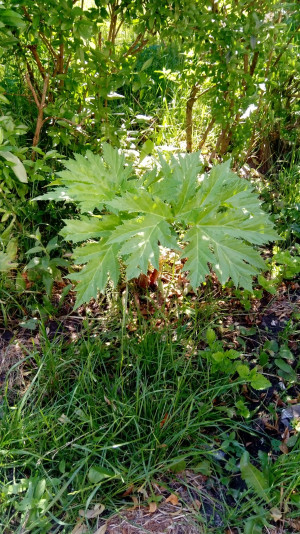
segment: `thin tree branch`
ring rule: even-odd
[[[37,146],[40,138],[40,133],[44,122],[43,120],[43,116],[45,104],[49,81],[49,75],[47,74],[44,80],[42,95],[40,103],[38,107],[38,114],[35,132],[33,140],[33,147]],[[36,152],[34,151],[33,150],[32,157],[32,161],[33,159],[34,161]]]
[[[35,90],[31,82],[30,77],[28,73],[26,73],[25,76],[27,83],[30,89],[36,104],[37,108],[41,107],[40,106],[40,102],[38,98]]]
[[[37,50],[37,45],[28,45],[27,48],[31,51],[36,63],[38,67],[38,69],[43,79],[45,78],[46,74],[45,69],[42,64],[38,53]]]
[[[271,67],[273,69],[274,69],[280,60],[285,51],[286,50],[293,39],[295,35],[298,31],[300,28],[300,23],[292,34],[290,38],[275,60]]]
[[[146,39],[142,41],[139,47],[134,50],[131,55],[135,55],[134,56],[140,52],[145,46],[148,42],[150,40]]]
[[[57,60],[58,59],[58,55],[55,51],[50,42],[43,33],[39,31],[39,35],[48,49],[53,58]]]
[[[197,99],[197,95],[200,90],[200,85],[199,87],[196,83],[192,88],[186,105],[186,151],[188,152],[192,152],[193,136],[193,122],[192,113],[194,104]]]
[[[22,8],[23,11],[26,19],[31,22],[32,22],[32,19],[29,14],[27,10],[26,6],[23,5]]]
[[[250,70],[249,72],[251,77],[253,76],[257,63],[259,55],[259,51],[256,51],[253,56],[253,58],[250,66]]]
[[[135,40],[127,51],[124,55],[124,57],[128,57],[130,55],[144,35],[144,33],[139,33]]]
[[[72,57],[71,54],[70,54],[67,59],[66,65],[64,70],[64,74],[67,74],[70,63]]]
[[[212,128],[214,124],[216,119],[214,117],[210,122],[207,127],[199,144],[198,145],[198,150],[201,150],[205,143],[207,139],[208,135]]]

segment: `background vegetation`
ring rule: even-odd
[[[0,530],[5,534],[110,532],[110,517],[138,504],[154,514],[171,494],[184,504],[186,513],[201,532],[254,533],[299,532],[300,499],[299,376],[299,274],[300,270],[299,51],[300,12],[297,2],[223,0],[185,1],[72,0],[0,1],[0,276],[1,335],[0,402]],[[198,289],[200,277],[191,288],[187,272],[193,268],[174,252],[162,251],[159,263],[129,283],[122,263],[121,276],[93,301],[83,297],[76,312],[73,280],[83,276],[71,259],[73,235],[62,230],[63,221],[85,230],[84,240],[92,238],[81,222],[92,216],[94,206],[83,212],[80,202],[56,202],[42,197],[50,186],[62,185],[60,173],[68,160],[90,152],[101,157],[106,144],[121,150],[135,170],[136,192],[141,196],[139,177],[146,176],[142,188],[152,195],[153,182],[147,173],[159,159],[176,167],[170,155],[190,153],[206,173],[231,157],[231,168],[254,189],[277,230],[263,240],[262,225],[249,239],[267,263],[264,273],[255,271],[253,287],[233,287],[238,279],[217,278],[210,270]],[[250,194],[238,204],[209,205],[215,218],[232,209],[247,210],[252,201]],[[189,220],[172,223],[181,243]],[[100,213],[116,217],[118,199]],[[132,209],[123,203],[122,221],[131,221]],[[191,484],[190,473],[202,477],[200,490]],[[163,205],[178,206],[173,198],[161,196]],[[184,498],[178,488],[185,487]]]

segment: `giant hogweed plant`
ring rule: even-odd
[[[120,276],[120,261],[126,266],[127,280],[138,277],[142,273],[147,274],[150,262],[154,268],[159,269],[160,246],[178,251],[181,257],[186,259],[183,268],[188,274],[191,285],[196,288],[203,282],[212,268],[223,285],[230,277],[235,285],[251,290],[253,276],[265,268],[265,263],[253,245],[261,245],[279,238],[267,215],[261,208],[261,204],[250,183],[230,170],[230,161],[217,165],[207,174],[201,175],[202,168],[199,153],[171,156],[169,162],[161,155],[156,166],[141,177],[135,174],[131,164],[127,163],[124,154],[104,143],[101,157],[88,151],[86,156],[78,155],[64,163],[66,169],[58,173],[60,185],[54,190],[37,199],[66,200],[76,202],[81,214],[79,219],[65,220],[65,225],[60,234],[68,241],[80,244],[73,251],[75,265],[85,265],[82,269],[68,277],[78,282],[76,307],[87,302],[99,292],[104,292],[109,280],[116,286]]]

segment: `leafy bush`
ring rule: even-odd
[[[29,280],[36,282],[41,280],[46,290],[46,293],[50,296],[52,291],[54,280],[61,280],[61,272],[59,268],[68,266],[68,262],[60,257],[51,257],[51,252],[59,249],[59,245],[57,242],[57,237],[51,239],[45,247],[41,240],[41,234],[38,228],[35,235],[35,246],[25,253],[30,256],[34,255],[24,269],[29,272]]]
[[[160,246],[178,251],[181,258],[187,258],[183,269],[189,272],[191,285],[196,289],[210,272],[210,264],[223,285],[230,277],[236,286],[251,289],[252,279],[265,265],[258,251],[248,244],[261,245],[278,237],[267,215],[262,211],[259,200],[250,183],[240,178],[230,170],[230,160],[216,166],[208,174],[200,175],[202,168],[199,153],[171,156],[169,162],[160,155],[158,165],[141,177],[134,174],[132,166],[126,162],[124,155],[109,145],[103,144],[103,157],[87,152],[86,157],[79,155],[65,163],[66,169],[58,173],[60,184],[53,192],[47,193],[37,199],[70,200],[77,203],[81,214],[81,219],[65,220],[66,225],[60,233],[65,239],[74,243],[86,242],[73,250],[76,265],[86,265],[81,271],[72,274],[70,278],[79,282],[77,289],[77,306],[97,296],[97,291],[104,292],[109,279],[116,285],[120,275],[120,259],[126,266],[127,280],[147,273],[150,262],[154,268],[159,270]]]

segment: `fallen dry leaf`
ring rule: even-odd
[[[75,526],[71,533],[72,534],[85,534],[88,532],[88,528],[87,527],[84,523],[84,520],[82,519],[78,521]]]
[[[195,499],[192,504],[196,511],[199,511],[201,507],[201,502],[199,500]]]
[[[270,513],[272,517],[276,522],[280,520],[282,518],[282,514],[278,508],[274,507],[270,509]]]
[[[116,411],[116,406],[105,396],[104,395],[104,399],[107,404],[112,407],[113,410]]]
[[[92,519],[97,517],[102,514],[105,509],[105,506],[102,504],[96,504],[93,509],[89,510],[79,510],[79,514],[81,517],[85,517],[87,519]]]
[[[122,497],[126,497],[130,495],[132,493],[134,489],[134,485],[130,485],[127,489],[122,495]]]
[[[159,277],[159,273],[160,274],[158,270],[156,269],[154,269],[150,276],[150,284],[152,285],[156,284],[157,281]]]
[[[152,513],[156,512],[157,508],[157,504],[154,502],[150,502],[149,505],[149,512]]]
[[[131,499],[132,497],[133,505],[134,505],[132,509],[132,510],[136,509],[139,505],[139,504],[138,500],[136,496],[132,496]]]
[[[160,423],[160,427],[162,428],[166,422],[168,418],[169,414],[167,412],[164,416],[164,417]]]
[[[296,404],[300,401],[299,400],[298,398],[294,399],[288,399],[287,402],[289,404]]]
[[[287,446],[284,442],[282,442],[279,448],[280,448],[281,452],[285,454],[288,454],[289,452],[289,450]]]
[[[300,531],[300,520],[296,519],[297,520],[290,520],[289,522],[290,526],[292,526],[296,531]]]
[[[149,496],[147,492],[143,486],[141,486],[137,491],[143,495],[145,500],[146,500],[150,497]]]
[[[107,529],[107,523],[105,523],[105,524],[99,527],[94,533],[95,534],[105,534]]]
[[[178,498],[176,494],[171,494],[166,500],[165,502],[168,503],[170,503],[175,506],[179,504],[179,502]]]

